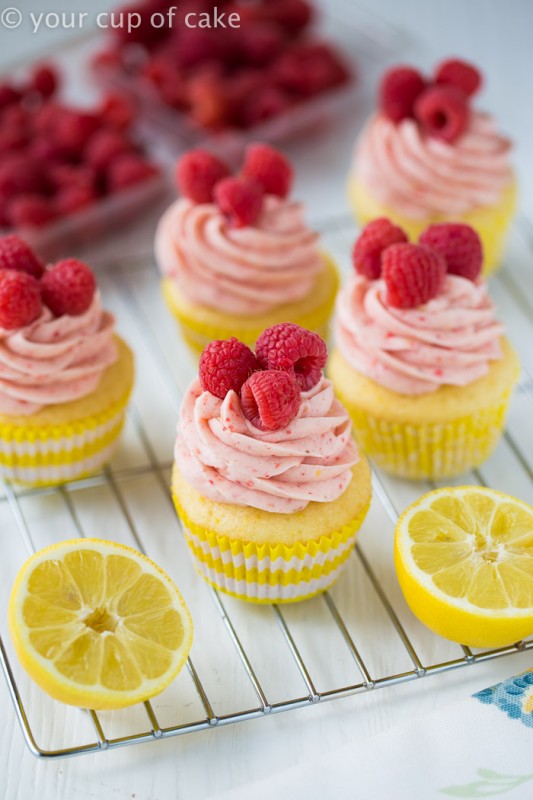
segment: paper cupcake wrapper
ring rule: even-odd
[[[83,418],[74,422],[56,425],[45,425],[37,429],[22,425],[0,424],[0,476],[7,480],[33,486],[47,486],[84,477],[95,472],[110,459],[117,444],[124,424],[126,407],[129,397],[129,392],[122,400],[100,414]]]
[[[411,241],[417,241],[421,233],[432,223],[451,221],[468,224],[475,228],[483,243],[484,258],[483,273],[485,277],[491,274],[500,266],[507,232],[516,211],[517,188],[514,182],[507,187],[498,203],[487,207],[474,209],[469,212],[449,218],[444,215],[436,215],[420,219],[410,218],[379,202],[360,181],[350,176],[348,186],[348,193],[351,206],[360,226],[364,226],[374,218],[387,217],[403,228]]]
[[[497,403],[476,413],[445,423],[427,423],[421,424],[395,422],[375,416],[341,398],[353,421],[356,439],[364,452],[386,471],[402,478],[438,480],[459,475],[481,464],[491,454],[502,433],[511,392],[507,392]]]
[[[225,593],[243,600],[261,604],[270,603],[289,603],[307,599],[325,591],[337,580],[352,550],[357,533],[368,511],[369,504],[355,517],[338,531],[333,531],[316,539],[292,545],[266,543],[262,544],[232,538],[197,525],[189,519],[174,495],[175,505],[183,523],[185,536],[196,570],[212,586]]]

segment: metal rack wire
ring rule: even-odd
[[[119,521],[125,539],[175,573],[195,620],[204,620],[210,636],[201,636],[173,690],[135,710],[132,730],[124,732],[120,716],[63,708],[32,686],[13,658],[8,637],[0,638],[0,661],[25,741],[36,756],[48,758],[78,755],[162,739],[312,705],[429,676],[533,648],[533,639],[502,648],[477,652],[444,641],[422,629],[406,609],[391,571],[391,534],[399,508],[432,485],[408,485],[373,471],[374,514],[366,522],[346,573],[329,593],[295,607],[250,607],[219,594],[194,575],[189,561],[174,553],[174,548],[183,547],[169,489],[171,458],[175,415],[183,390],[194,371],[172,322],[161,306],[154,265],[149,256],[137,256],[99,265],[107,305],[117,308],[127,338],[140,348],[137,362],[150,368],[140,368],[139,384],[130,413],[123,446],[111,465],[96,476],[55,488],[28,490],[0,484],[0,532],[2,582],[9,588],[14,572],[23,559],[44,543],[68,537],[90,535],[99,522],[90,517],[102,502],[108,517]],[[533,499],[533,467],[526,424],[533,407],[533,382],[525,370],[518,392],[516,407],[498,452],[488,463],[461,482],[495,483],[506,491],[516,484],[527,501]],[[513,272],[506,270],[494,282],[494,295],[516,341],[524,343],[522,357],[531,371],[533,364],[526,345],[533,328],[533,307],[519,286],[513,261]],[[354,233],[351,221],[342,217],[321,223],[326,248],[344,265]],[[524,220],[514,240],[526,269],[531,252],[531,232]],[[134,496],[147,483],[149,527],[139,525]],[[330,661],[313,650],[314,635],[336,637]],[[262,628],[278,641],[258,658],[253,643]],[[295,680],[275,689],[266,685],[264,674],[285,674],[292,668]],[[51,507],[69,529],[61,535],[47,522]],[[331,669],[333,660],[343,675],[329,681],[319,674]],[[166,414],[154,414],[154,405],[164,395]],[[162,415],[160,435],[154,436],[153,422]],[[91,722],[83,737],[80,732],[80,718]],[[387,656],[377,652],[384,636],[387,642]],[[19,549],[16,559],[7,558],[16,541]],[[48,731],[61,741],[48,744]],[[225,709],[220,690],[232,708]],[[381,552],[372,546],[381,537]],[[429,648],[433,655],[426,658],[421,651]],[[264,669],[263,658],[269,658],[270,669]],[[217,681],[213,681],[209,670],[216,670]],[[203,666],[195,667],[197,654]],[[200,712],[190,712],[195,702]],[[372,630],[364,622],[373,619]],[[223,635],[233,654],[223,644]]]

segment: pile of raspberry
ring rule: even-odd
[[[429,79],[410,66],[398,66],[387,71],[382,78],[379,90],[379,106],[382,113],[394,123],[410,118],[416,120],[425,134],[451,143],[459,138],[467,127],[470,111],[469,102],[482,86],[482,75],[474,65],[459,59],[449,59],[438,65]]]
[[[209,343],[204,349],[199,362],[199,378],[202,389],[223,400],[230,390],[239,394],[242,411],[254,426],[263,431],[275,431],[286,427],[297,415],[301,400],[301,392],[310,390],[320,381],[327,358],[327,346],[320,336],[293,323],[285,322],[265,330],[256,342],[255,355],[251,349],[234,337]]]
[[[95,277],[91,270],[85,263],[73,258],[62,260],[53,265],[46,266],[24,240],[13,234],[0,238],[0,332],[12,332],[30,325],[40,317],[45,305],[55,317],[82,315],[91,305],[96,289]]]
[[[219,0],[215,3],[204,0],[143,0],[128,6],[127,10],[139,13],[143,24],[129,33],[124,27],[115,31],[113,44],[96,58],[95,66],[104,72],[126,74],[141,88],[146,88],[166,105],[184,114],[197,126],[205,130],[221,132],[232,129],[248,129],[270,118],[274,118],[303,101],[347,83],[351,76],[342,58],[330,44],[308,34],[314,14],[312,6],[305,0]],[[207,27],[199,22],[215,21],[215,7],[223,15],[227,26]],[[150,18],[154,12],[162,14],[167,23],[154,29]],[[231,27],[227,21],[232,14],[239,16],[239,27]],[[169,26],[168,8],[177,7]]]
[[[291,189],[293,177],[293,169],[286,157],[278,150],[268,145],[259,143],[251,145],[247,148],[242,168],[238,175],[231,175],[228,165],[223,161],[206,150],[201,149],[191,150],[178,160],[175,175],[177,186],[182,195],[195,203],[215,203],[228,220],[228,224],[234,227],[252,226],[257,222],[263,210],[264,198],[266,194],[286,198]]]
[[[352,250],[352,260],[356,272],[370,281],[383,280],[386,288],[386,300],[389,306],[405,309],[418,307],[428,302],[439,294],[443,287],[445,276],[451,274],[476,283],[481,275],[483,258],[482,244],[479,235],[471,226],[461,223],[443,223],[430,225],[420,236],[417,244],[408,242],[408,238],[403,230],[385,218],[379,218],[366,225]]]
[[[108,95],[98,108],[83,110],[58,102],[59,75],[52,65],[40,64],[24,83],[0,82],[0,229],[19,229],[41,227],[97,203],[100,199],[153,177],[159,170],[143,153],[128,131],[133,118],[133,107],[119,96]]]

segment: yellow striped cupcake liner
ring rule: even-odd
[[[34,487],[52,485],[84,477],[95,472],[110,459],[117,444],[125,421],[125,412],[130,394],[129,390],[121,400],[99,414],[86,417],[69,423],[32,428],[28,426],[5,423],[0,423],[0,476],[7,480]]]
[[[325,591],[337,580],[352,550],[357,533],[369,509],[370,501],[359,514],[339,530],[306,542],[300,542],[293,545],[262,543],[234,539],[198,525],[189,519],[174,494],[174,502],[184,527],[185,538],[191,552],[196,570],[213,587],[236,598],[259,604],[295,602],[310,598]]]
[[[353,421],[355,437],[362,450],[377,464],[388,472],[401,478],[438,480],[459,475],[479,465],[488,458],[501,436],[511,393],[510,391],[499,397],[497,403],[476,413],[443,423],[414,423],[396,422],[373,415],[351,403],[338,392],[339,397],[347,409]]]
[[[416,241],[420,235],[430,224],[449,221],[460,222],[470,225],[477,231],[483,243],[484,257],[483,273],[486,278],[499,267],[502,259],[506,236],[517,207],[517,185],[514,181],[507,187],[498,203],[490,207],[478,208],[466,213],[452,218],[441,215],[419,219],[410,218],[398,213],[376,200],[361,182],[350,175],[348,186],[349,201],[358,223],[362,226],[379,217],[387,217],[404,230],[411,241]]]

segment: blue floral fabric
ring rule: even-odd
[[[483,703],[495,705],[511,719],[518,719],[526,726],[533,727],[533,672],[526,672],[521,675],[511,678],[477,693],[473,696]]]

